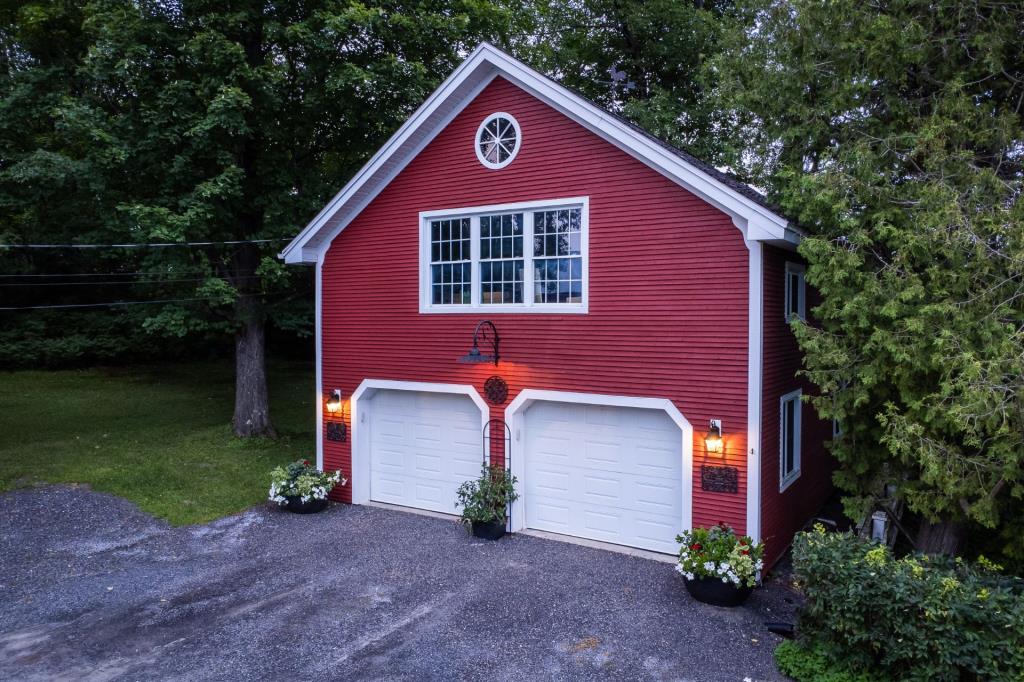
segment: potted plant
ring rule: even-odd
[[[299,460],[282,467],[275,468],[271,473],[271,483],[269,491],[269,500],[293,512],[305,514],[319,512],[327,506],[328,495],[336,485],[344,486],[347,482],[340,471],[330,472],[321,472],[307,460]]]
[[[763,563],[763,544],[753,542],[749,536],[737,537],[733,529],[723,522],[709,529],[699,528],[680,534],[676,539],[680,544],[679,557],[676,569],[683,577],[688,592],[699,601],[713,605],[730,607],[742,604],[759,582]]]
[[[506,518],[506,506],[519,498],[514,488],[518,480],[503,467],[484,464],[478,479],[464,482],[459,488],[457,494],[456,508],[462,507],[461,520],[470,527],[472,534],[479,538],[497,540],[505,534]]]

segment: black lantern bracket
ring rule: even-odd
[[[495,325],[489,320],[483,320],[477,324],[473,336],[472,347],[468,353],[460,358],[458,362],[474,364],[493,362],[496,366],[500,358],[499,350],[500,338]],[[480,344],[489,344],[492,351],[490,355],[481,353]]]

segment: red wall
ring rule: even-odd
[[[798,256],[764,244],[763,249],[763,389],[761,462],[762,470],[762,537],[766,544],[766,565],[771,566],[787,549],[793,536],[822,506],[831,492],[832,459],[827,453],[824,443],[831,438],[831,424],[818,419],[812,405],[802,404],[801,455],[801,475],[784,492],[779,492],[780,456],[780,397],[799,388],[807,395],[813,390],[811,384],[796,375],[801,366],[801,354],[793,333],[784,319],[785,262],[803,262]],[[807,289],[807,308],[809,312],[814,303],[813,290]]]
[[[745,526],[747,303],[748,252],[739,231],[725,215],[500,77],[485,89],[332,243],[323,265],[323,389],[340,388],[348,398],[364,378],[473,384],[481,394],[485,378],[496,373],[508,381],[510,402],[523,387],[598,393],[670,398],[694,426],[694,525],[726,521],[742,532]],[[419,211],[579,196],[590,196],[590,271],[589,314],[419,314],[418,309]],[[512,164],[501,170],[488,170],[477,161],[472,144],[480,120],[498,110],[515,115],[522,128],[522,149]],[[711,417],[724,419],[726,462],[741,469],[738,494],[702,493],[698,469],[704,458],[703,435]],[[457,358],[467,352],[475,323],[485,318],[493,319],[502,337],[500,366],[458,364]],[[324,440],[324,466],[350,472],[350,444]],[[491,417],[503,418],[506,405],[491,408]],[[345,487],[339,499],[349,500],[351,487]]]

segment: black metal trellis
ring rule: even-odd
[[[499,444],[506,469],[510,467],[510,458],[509,453],[511,441],[511,430],[505,421],[501,419],[491,419],[484,425],[482,433],[482,459],[484,464],[492,464],[492,455],[495,443]]]
[[[503,419],[491,419],[484,426],[482,432],[482,459],[484,465],[493,465],[492,457],[495,451],[493,446],[497,443],[500,447],[503,461],[506,470],[510,469],[511,463],[510,451],[511,441],[511,429]],[[506,517],[511,518],[511,501],[506,506]]]

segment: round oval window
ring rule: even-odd
[[[519,150],[521,139],[520,129],[517,121],[509,114],[501,112],[488,116],[479,126],[476,138],[476,154],[481,163],[487,167],[495,169],[502,168],[512,162]]]

